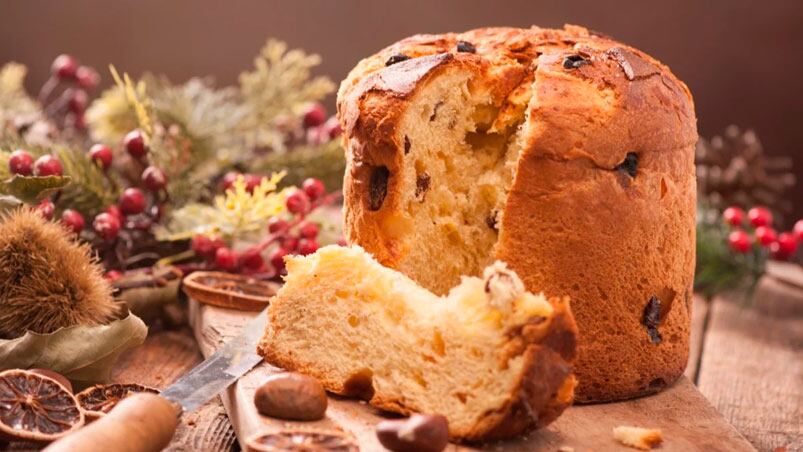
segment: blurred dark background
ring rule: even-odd
[[[666,63],[690,87],[695,99],[701,136],[710,137],[732,124],[755,129],[769,154],[792,156],[799,182],[803,175],[803,1],[750,1],[746,0],[631,2],[586,0],[566,1],[474,1],[464,0],[368,1],[308,1],[118,0],[111,2],[98,0],[66,1],[29,0],[22,2],[3,1],[0,5],[0,64],[12,59],[30,66],[28,86],[33,92],[45,81],[52,58],[65,51],[102,71],[104,85],[111,82],[105,67],[111,63],[135,76],[145,71],[164,73],[177,82],[196,75],[213,75],[219,84],[234,84],[239,73],[252,65],[252,58],[270,35],[324,57],[319,71],[338,82],[359,59],[403,37],[416,33],[454,31],[492,25],[561,27],[564,23],[580,24],[615,37],[647,52]],[[796,203],[796,217],[803,217],[803,184],[799,183],[790,193]]]

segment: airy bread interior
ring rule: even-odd
[[[382,266],[360,248],[327,246],[310,256],[287,258],[288,273],[284,286],[272,300],[269,310],[269,324],[259,349],[269,362],[317,377],[329,391],[370,400],[372,404],[401,413],[417,412],[442,414],[448,418],[452,437],[466,437],[479,432],[483,420],[492,413],[499,413],[521,394],[520,386],[527,370],[524,350],[529,343],[538,343],[548,332],[555,308],[543,296],[528,293],[516,275],[498,261],[486,269],[482,278],[466,277],[443,298],[423,288],[401,273]],[[563,374],[559,398],[563,404],[571,400],[574,378]],[[526,324],[527,338],[523,343],[520,335]],[[538,419],[538,415],[530,414],[526,418]]]
[[[402,171],[404,198],[402,204],[409,226],[416,233],[404,235],[406,253],[397,268],[436,293],[442,294],[458,283],[461,275],[477,275],[493,261],[493,250],[498,238],[505,199],[512,182],[521,145],[519,141],[526,124],[525,118],[531,80],[526,80],[505,99],[495,99],[491,90],[496,84],[483,78],[476,72],[454,67],[436,75],[417,91],[401,120],[397,142],[404,143],[405,155]]]

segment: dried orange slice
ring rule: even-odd
[[[344,432],[333,430],[311,429],[285,429],[274,432],[256,434],[247,439],[246,446],[248,452],[278,452],[282,451],[293,452],[359,452],[359,448],[350,435]]]
[[[51,442],[83,426],[85,422],[85,417],[75,397],[58,380],[33,372],[15,369],[0,372],[0,436],[9,440],[22,440],[40,442]]]
[[[194,272],[183,279],[182,288],[186,295],[202,303],[233,309],[255,311],[260,311],[267,306],[270,298],[275,294],[279,287],[277,283],[269,282],[241,275],[222,272]]]
[[[131,395],[142,392],[159,393],[157,389],[133,383],[124,384],[118,383],[101,384],[90,387],[81,392],[76,395],[76,399],[84,411],[88,421],[93,421],[103,416],[110,411],[123,399]]]

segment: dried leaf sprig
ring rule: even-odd
[[[247,189],[245,179],[241,176],[234,181],[233,186],[222,195],[216,196],[212,205],[193,203],[175,211],[166,228],[157,228],[156,237],[161,240],[178,240],[189,239],[198,234],[219,235],[229,239],[245,239],[264,230],[269,220],[284,211],[287,190],[277,191],[277,186],[285,173],[274,173],[270,178],[264,178],[250,193]]]

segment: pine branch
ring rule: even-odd
[[[732,251],[728,245],[728,228],[721,223],[719,213],[712,209],[700,206],[698,210],[698,216],[696,246],[696,267],[694,285],[694,290],[709,298],[720,292],[738,292],[751,293],[764,271],[767,257],[766,251],[755,246],[747,254],[739,254]]]
[[[65,174],[71,178],[71,182],[62,191],[58,201],[59,206],[77,210],[90,219],[107,206],[116,202],[119,194],[115,188],[106,178],[103,171],[81,150],[71,148],[61,147],[56,150],[56,154],[61,162]]]
[[[266,174],[285,170],[287,174],[282,182],[287,185],[301,185],[304,179],[311,177],[321,179],[329,190],[334,190],[342,187],[345,164],[345,155],[339,140],[333,140],[318,146],[299,146],[285,153],[268,153],[263,157],[253,160],[249,168],[252,172]]]
[[[240,74],[240,90],[246,106],[249,108],[249,114],[244,122],[247,146],[251,148],[270,148],[276,151],[284,151],[283,135],[277,128],[275,123],[280,115],[298,115],[306,104],[323,98],[334,90],[334,84],[326,77],[311,77],[311,70],[320,63],[320,57],[314,54],[309,55],[298,49],[287,51],[287,45],[283,42],[271,39],[266,44],[254,61],[254,70]]]

